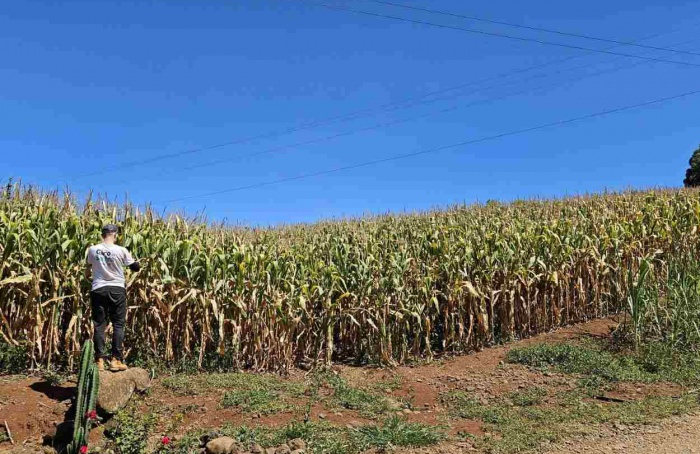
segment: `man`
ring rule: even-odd
[[[127,370],[127,366],[123,362],[123,350],[124,330],[126,319],[126,291],[124,271],[123,267],[128,267],[135,272],[140,271],[140,263],[134,259],[126,248],[116,245],[118,226],[109,223],[102,228],[103,243],[89,247],[87,257],[88,267],[86,271],[89,279],[90,271],[92,275],[92,288],[91,293],[92,315],[94,326],[94,340],[97,365],[100,371],[105,370],[105,361],[108,357],[105,348],[105,329],[110,320],[113,326],[113,335],[109,370],[115,372]]]

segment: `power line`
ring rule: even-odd
[[[419,96],[411,97],[398,101],[385,104],[372,108],[359,110],[346,114],[339,115],[289,128],[255,135],[207,146],[193,148],[177,152],[161,154],[153,157],[128,162],[96,170],[88,173],[80,174],[69,179],[70,181],[120,170],[136,167],[179,157],[216,149],[282,136],[333,124],[342,123],[372,116],[377,113],[394,111],[422,104],[419,100],[433,96],[454,91],[492,81],[497,80],[581,58],[581,54],[554,60],[541,64],[526,67],[450,87],[429,92]],[[652,39],[664,35],[678,32],[678,29],[672,31],[653,34],[634,41],[642,41]],[[615,45],[605,49],[613,49],[621,46]]]
[[[694,95],[700,94],[700,90],[695,90],[677,95],[613,109],[533,127],[513,131],[466,141],[455,144],[441,146],[404,154],[395,155],[390,157],[368,161],[360,163],[338,167],[321,171],[307,173],[291,177],[263,182],[217,191],[172,199],[162,202],[161,204],[171,203],[198,198],[224,194],[253,189],[330,174],[384,163],[457,148],[484,142],[565,125],[589,119],[653,105]]]
[[[537,31],[572,37],[611,43],[621,46],[629,46],[661,51],[671,52],[696,56],[700,56],[700,53],[680,50],[668,48],[645,45],[632,42],[609,39],[588,35],[572,33],[559,30],[524,25],[482,18],[475,16],[460,14],[438,10],[381,0],[358,0],[372,3],[391,6],[411,10],[418,11],[481,22]]]
[[[493,102],[545,88],[553,87],[578,81],[605,74],[611,73],[649,63],[645,61],[638,61],[631,64],[587,74],[583,76],[554,83],[550,83],[513,92],[503,95],[475,101],[464,105],[459,105],[415,116],[380,123],[363,128],[353,130],[271,148],[259,151],[179,168],[175,172],[188,171],[237,161],[247,158],[277,153],[307,145],[316,144],[369,131],[377,130],[400,124],[427,118],[475,106],[489,104]],[[473,94],[481,90],[438,99],[436,101],[442,101]],[[556,72],[553,75],[589,67],[592,65],[584,65]],[[526,80],[532,80],[546,76],[549,74],[539,74]],[[506,85],[510,85],[521,82],[516,81],[506,84],[502,84],[488,89],[496,88]],[[695,39],[676,45],[681,45],[699,41]],[[167,174],[172,172],[161,172],[160,175]],[[609,61],[618,60],[616,58]]]
[[[427,21],[411,19],[403,17],[377,13],[369,11],[362,10],[312,1],[308,0],[293,0],[299,2],[306,3],[330,9],[351,12],[357,14],[394,20],[421,25],[425,25],[440,28],[466,32],[479,35],[496,37],[514,40],[524,42],[530,42],[545,45],[606,54],[647,60],[679,65],[695,67],[700,67],[700,64],[693,63],[682,61],[657,58],[624,53],[601,49],[597,49],[574,45],[517,36],[463,27],[454,26]]]

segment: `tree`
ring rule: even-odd
[[[695,150],[690,159],[689,162],[690,167],[686,171],[686,175],[684,181],[685,187],[696,187],[700,186],[700,147]]]

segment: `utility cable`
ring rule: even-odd
[[[604,111],[582,116],[554,122],[542,125],[479,138],[454,144],[441,146],[364,162],[334,168],[320,171],[307,173],[285,178],[235,187],[233,188],[171,199],[161,203],[166,204],[199,198],[225,194],[280,184],[355,169],[371,166],[375,165],[458,148],[517,135],[528,133],[578,122],[585,120],[645,107],[700,94],[700,89],[676,95]]]

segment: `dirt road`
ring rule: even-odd
[[[700,415],[695,415],[668,419],[657,425],[639,429],[632,433],[619,432],[605,434],[601,437],[579,441],[572,441],[567,444],[547,452],[551,454],[576,453],[586,453],[595,454],[602,453],[649,454],[683,454],[700,453]]]

